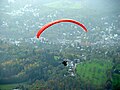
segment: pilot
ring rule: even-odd
[[[65,66],[67,66],[67,62],[69,61],[64,61],[61,63]]]

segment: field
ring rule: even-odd
[[[87,61],[83,63],[78,64],[76,70],[77,70],[77,74],[80,76],[81,80],[85,81],[86,82],[91,83],[91,84],[96,86],[100,86],[105,84],[107,79],[107,74],[106,76],[107,71],[108,71],[112,68],[112,64],[111,61],[107,60],[108,61],[103,60],[99,60],[95,59],[97,60]]]
[[[61,8],[66,9],[78,9],[82,8],[81,5],[81,3],[79,2],[74,2],[74,6],[73,3],[68,0],[63,0],[65,1],[57,1],[45,4],[44,6],[57,9]]]
[[[17,86],[19,84],[2,84],[4,85],[0,85],[0,90],[11,90]]]

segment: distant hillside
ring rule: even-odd
[[[63,0],[65,1],[60,0],[58,1],[56,1],[44,4],[44,5],[48,7],[60,9],[58,8],[62,9],[60,8],[67,9],[78,9],[82,8],[81,5],[83,3],[79,2],[73,2],[69,0]]]

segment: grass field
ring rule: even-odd
[[[2,84],[4,85],[0,85],[0,90],[11,90],[17,86],[19,85],[17,84]]]
[[[21,90],[25,90],[23,89],[27,90],[25,89],[30,87],[30,85],[29,85],[25,82],[21,83],[17,83],[13,84],[0,84],[0,90],[12,90],[16,88],[19,88]]]
[[[78,75],[80,76],[81,80],[85,81],[86,82],[91,83],[93,85],[97,86],[104,85],[107,79],[106,72],[106,71],[111,69],[112,67],[112,62],[111,61],[103,60],[99,60],[95,59],[97,60],[87,61],[83,63],[78,64],[76,70]]]

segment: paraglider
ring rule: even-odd
[[[38,32],[36,36],[38,37],[36,38],[39,38],[43,31],[47,29],[49,27],[55,24],[63,22],[70,22],[76,24],[81,27],[82,27],[83,30],[87,32],[88,32],[88,31],[84,25],[77,21],[72,19],[58,19],[60,20],[56,20],[48,23],[43,26]],[[61,63],[65,66],[67,66],[68,61],[64,61]]]
[[[77,21],[72,19],[60,19],[58,20],[57,20],[50,22],[46,24],[39,30],[37,34],[37,38],[39,38],[42,32],[49,27],[55,24],[63,22],[70,22],[78,25],[83,28],[87,33],[88,31],[84,25]]]

